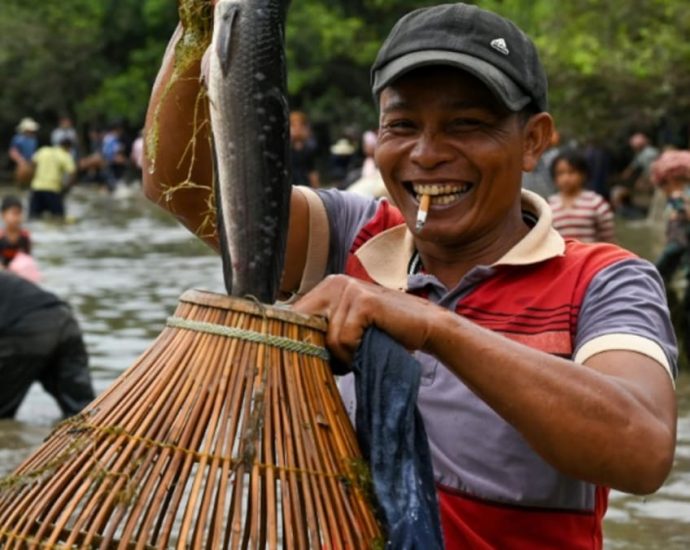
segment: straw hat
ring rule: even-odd
[[[23,117],[17,127],[18,132],[35,132],[39,130],[40,125],[33,119],[29,117]]]
[[[340,156],[348,156],[354,154],[355,150],[354,146],[345,138],[340,138],[335,144],[331,146],[330,150],[333,155]]]

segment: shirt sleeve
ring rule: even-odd
[[[602,242],[615,242],[615,227],[614,216],[611,207],[602,197],[599,204],[596,207],[596,221],[598,237],[598,240]]]
[[[636,258],[618,262],[597,274],[588,287],[579,316],[575,344],[574,361],[582,363],[592,356],[605,351],[620,350],[633,351],[652,358],[665,368],[674,380],[677,375],[677,344],[667,305],[664,285],[655,267],[648,261]]]
[[[73,174],[76,170],[76,166],[73,158],[70,153],[65,152],[63,156],[63,163],[64,169],[67,174]]]
[[[324,204],[328,219],[330,233],[329,256],[327,266],[327,274],[335,274],[343,272],[348,255],[355,238],[363,226],[375,215],[379,202],[375,199],[333,189],[318,190],[318,194]]]

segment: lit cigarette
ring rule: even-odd
[[[426,221],[428,212],[430,206],[431,196],[427,194],[421,196],[419,207],[416,220],[416,232],[419,233],[422,229]]]

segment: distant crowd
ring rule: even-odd
[[[609,150],[592,144],[580,145],[574,139],[562,144],[560,133],[554,131],[551,144],[532,172],[523,174],[523,187],[547,199],[553,211],[554,226],[565,236],[588,242],[615,242],[615,215],[625,218],[643,218],[648,214],[658,217],[663,207],[665,193],[674,217],[678,215],[679,194],[686,201],[686,186],[670,192],[663,172],[657,167],[666,165],[676,152],[659,150],[644,133],[633,133],[629,139],[629,160],[625,166],[614,167]],[[33,118],[23,118],[18,124],[8,150],[17,184],[29,186],[28,217],[33,218],[45,215],[61,218],[65,216],[64,196],[77,181],[96,183],[105,191],[112,192],[120,185],[140,179],[143,157],[143,139],[141,131],[133,141],[127,136],[123,124],[112,124],[105,129],[90,129],[87,144],[83,144],[70,116],[62,116],[51,132],[48,144],[40,146],[38,137],[39,125]],[[374,153],[377,139],[376,129],[356,130],[354,126],[345,129],[324,148],[323,135],[316,136],[307,113],[293,110],[289,116],[292,182],[297,185],[336,187],[364,195],[389,198],[376,164]]]
[[[573,140],[563,143],[558,132],[554,132],[551,143],[532,172],[523,174],[523,187],[540,195],[548,201],[552,211],[553,225],[564,237],[589,242],[616,242],[615,218],[642,218],[646,216],[667,221],[666,244],[656,264],[668,286],[680,271],[690,280],[690,152],[667,148],[662,151],[655,147],[647,135],[637,132],[629,137],[628,163],[615,167],[608,150],[591,144],[581,145]],[[122,124],[113,124],[103,130],[93,129],[89,132],[87,146],[83,145],[70,117],[63,116],[50,134],[50,143],[40,146],[38,136],[39,124],[30,117],[21,120],[9,145],[9,156],[14,164],[15,179],[18,185],[29,185],[28,218],[48,215],[59,219],[65,216],[64,196],[77,181],[96,183],[106,192],[113,192],[119,186],[140,179],[143,156],[143,139],[141,133],[132,141],[126,135]],[[302,111],[292,111],[289,118],[292,181],[295,185],[335,187],[364,195],[389,198],[375,159],[377,136],[375,129],[360,130],[348,129],[324,146],[315,134],[307,114]],[[16,217],[17,199],[10,198],[2,205],[6,228],[0,240],[0,253],[18,247],[30,254],[30,240],[20,229],[13,229],[12,216]],[[681,300],[683,323],[690,327],[690,289]]]
[[[122,124],[113,124],[104,129],[92,129],[89,133],[88,144],[84,146],[70,117],[64,116],[59,119],[57,126],[51,131],[49,143],[41,145],[38,136],[40,125],[30,117],[23,118],[17,126],[16,131],[9,144],[8,155],[13,164],[15,182],[21,186],[29,186],[31,191],[29,203],[29,217],[33,218],[45,215],[61,218],[65,215],[64,196],[78,180],[100,185],[105,191],[112,192],[120,185],[140,178],[143,153],[143,140],[141,134],[133,141],[129,143]]]

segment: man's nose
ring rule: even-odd
[[[442,136],[435,132],[425,132],[420,135],[413,148],[410,155],[410,159],[421,167],[426,168],[432,168],[438,165],[451,160],[455,154],[453,149],[445,141]]]

